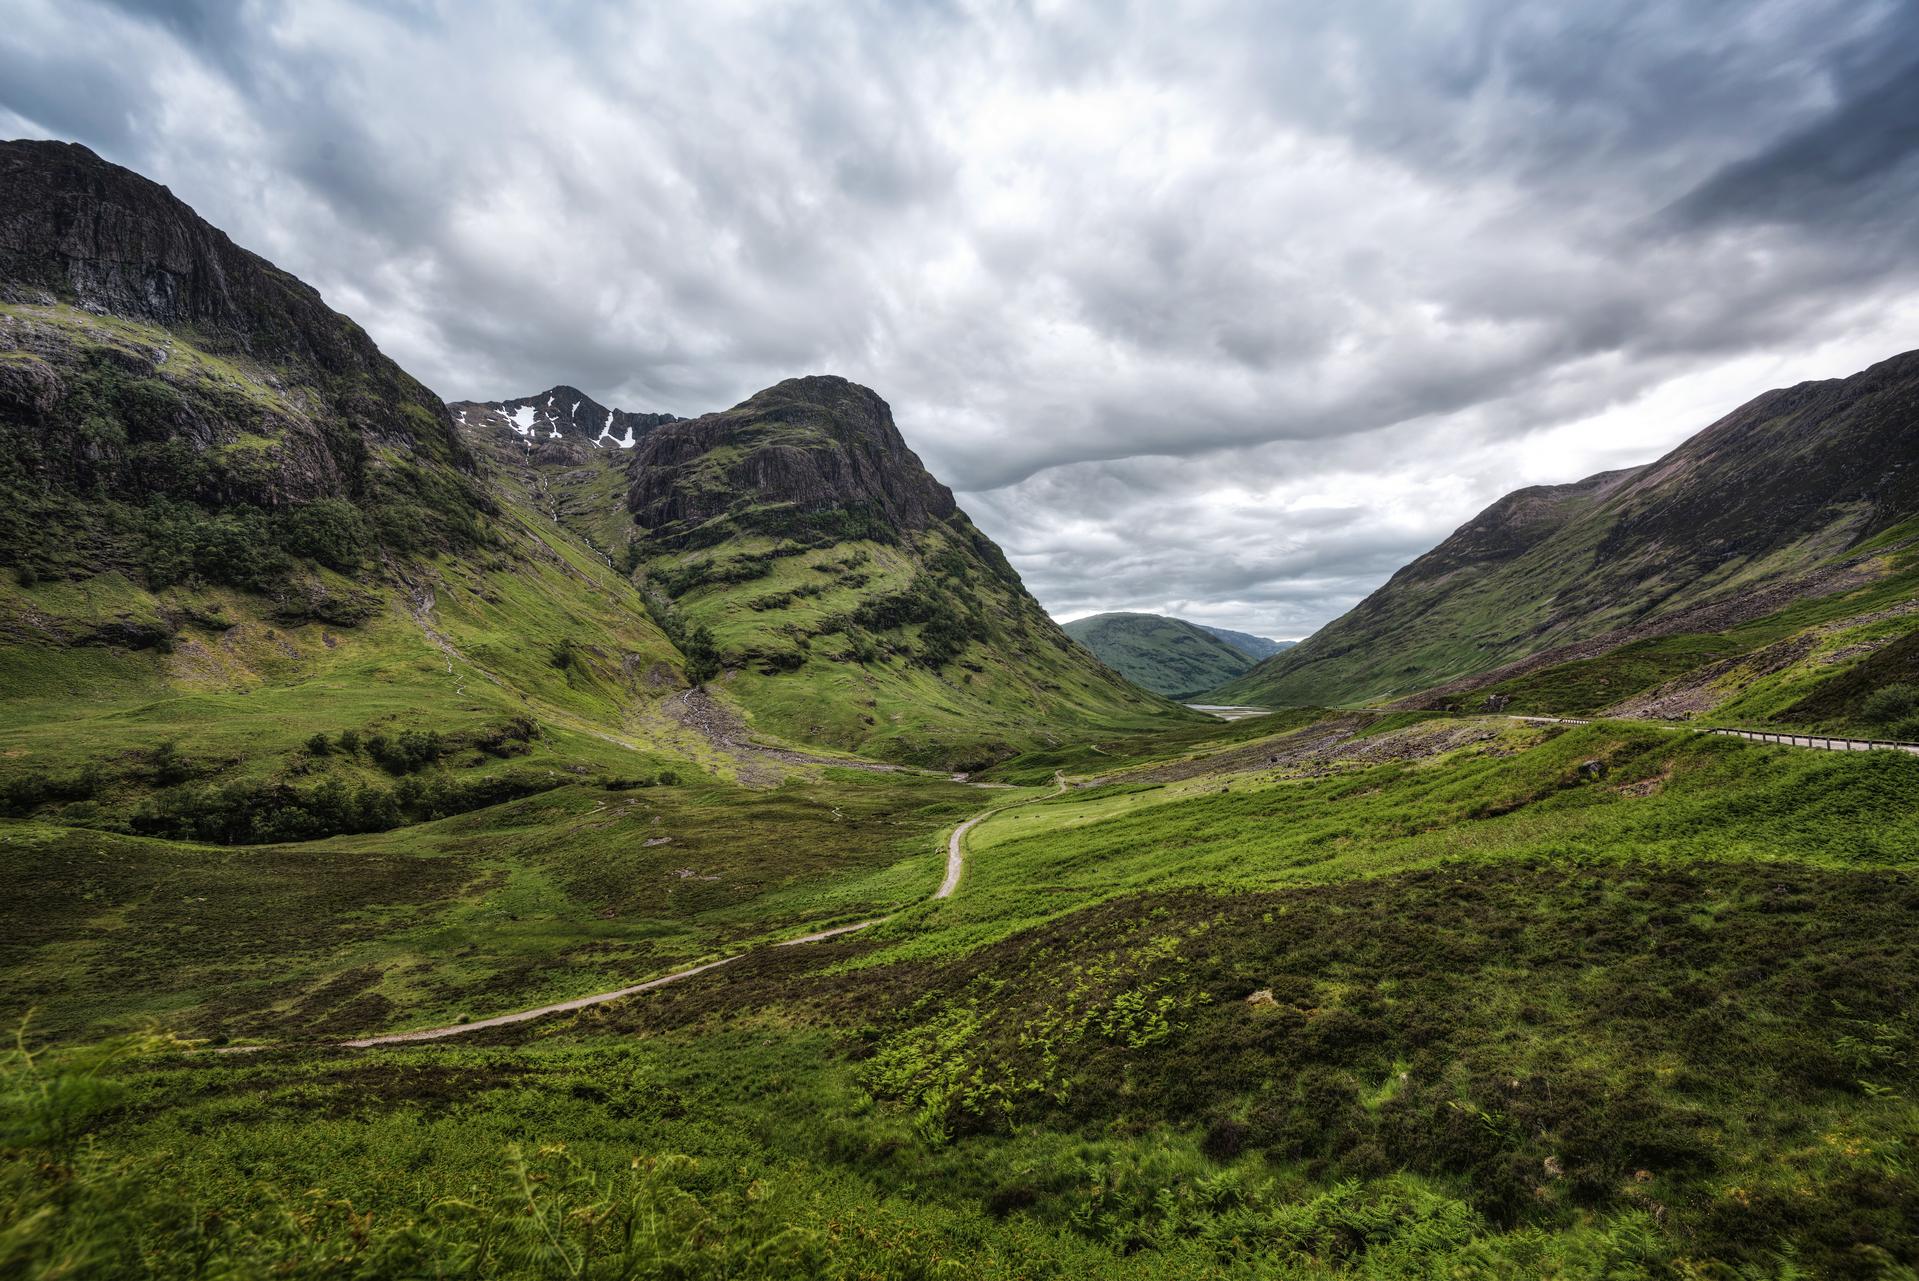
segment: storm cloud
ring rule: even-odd
[[[237,239],[312,282],[443,396],[496,399],[567,381],[626,409],[702,413],[799,372],[841,372],[885,395],[907,437],[1060,618],[1117,608],[1158,610],[1277,637],[1306,635],[1505,490],[1647,460],[1768,386],[1842,374],[1919,344],[1919,11],[1908,3],[1837,0],[1563,3],[1099,4],[976,2],[644,5],[222,0],[18,0],[0,34],[0,134],[70,138],[163,182]]]

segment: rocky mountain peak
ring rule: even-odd
[[[778,513],[808,515],[837,512],[904,530],[919,530],[958,511],[950,490],[933,478],[899,433],[887,403],[871,390],[837,376],[817,375],[784,380],[728,410],[662,426],[646,436],[636,451],[628,506],[638,525],[667,542],[691,540],[702,527],[725,519],[749,525]]]
[[[672,414],[632,412],[608,407],[571,385],[561,384],[534,395],[498,401],[461,401],[449,405],[457,421],[469,431],[508,433],[521,439],[530,452],[566,454],[569,459],[582,448],[634,449],[641,438],[659,426],[681,420]]]
[[[392,369],[363,330],[328,308],[315,289],[233,242],[160,184],[106,161],[82,145],[61,142],[0,141],[0,188],[7,196],[0,208],[0,298],[17,303],[66,302],[95,313],[191,330],[203,344],[273,360],[296,360],[332,374],[359,374],[380,365]]]
[[[76,577],[108,567],[138,572],[154,583],[194,578],[265,590],[284,580],[282,550],[348,569],[371,562],[376,545],[394,552],[474,543],[490,500],[473,484],[473,462],[441,400],[382,354],[361,327],[328,307],[315,289],[235,244],[162,186],[71,143],[0,141],[0,443],[12,465],[0,480],[0,544],[35,573]]]

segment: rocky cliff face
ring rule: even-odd
[[[407,399],[437,408],[439,402],[383,355],[359,326],[328,308],[315,289],[231,241],[158,183],[104,161],[82,145],[58,142],[0,142],[0,188],[8,197],[0,210],[0,297],[15,304],[62,300],[90,312],[192,332],[201,346],[371,380],[377,393],[403,392]]]
[[[520,440],[534,463],[571,465],[585,460],[587,449],[631,449],[657,427],[682,420],[671,414],[632,412],[608,407],[570,385],[559,385],[532,396],[492,402],[461,401],[448,404],[457,421],[469,431],[495,433]]]
[[[870,520],[890,530],[921,530],[958,512],[951,492],[928,473],[897,431],[887,404],[872,391],[833,375],[788,379],[729,410],[656,428],[636,448],[627,506],[650,539],[667,545],[711,538],[725,528],[768,528],[800,517],[842,514],[849,520]]]
[[[475,485],[470,457],[441,401],[382,354],[357,324],[329,309],[312,288],[234,244],[163,187],[70,143],[0,142],[0,443],[13,465],[0,484],[0,555],[41,574],[73,575],[114,567],[147,574],[176,574],[181,556],[205,577],[265,546],[299,556],[318,546],[340,567],[364,563],[380,545],[399,551],[471,541],[489,503]],[[204,545],[217,527],[242,554]],[[322,501],[343,507],[304,511]]]
[[[1572,485],[1529,488],[1503,498],[1407,567],[1345,616],[1218,691],[1218,696],[1279,704],[1353,701],[1448,686],[1537,655],[1602,653],[1613,644],[1690,628],[1709,630],[1732,617],[1833,590],[1879,571],[1854,550],[1919,514],[1919,351],[1895,357],[1848,378],[1807,383],[1763,394],[1645,467],[1603,474]]]

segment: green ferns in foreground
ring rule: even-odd
[[[48,1055],[15,1050],[0,1073],[0,1272],[10,1277],[587,1278],[1329,1277],[1616,1277],[1777,1278],[1805,1275],[1780,1257],[1738,1269],[1693,1264],[1673,1248],[1650,1210],[1631,1210],[1561,1231],[1500,1230],[1440,1188],[1402,1176],[1311,1185],[1243,1159],[1221,1164],[1177,1137],[1079,1139],[1035,1133],[993,1149],[957,1151],[906,1144],[883,1117],[835,1120],[854,1099],[815,1036],[728,1033],[716,1045],[547,1047],[533,1052],[410,1051],[381,1063],[283,1057],[239,1066],[148,1037]],[[767,1085],[743,1098],[723,1075],[730,1065]],[[229,1137],[217,1152],[197,1138],[211,1126]],[[998,1186],[982,1203],[965,1195],[984,1181]]]

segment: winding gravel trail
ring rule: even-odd
[[[446,1026],[383,1034],[340,1042],[341,1047],[360,1049],[443,1039],[481,1030],[527,1022],[553,1014],[569,1012],[621,999],[688,979],[753,955],[753,950],[696,965],[615,990],[574,998],[529,1009]],[[929,901],[950,898],[956,890],[964,870],[964,838],[976,825],[995,814],[1065,793],[1067,786],[1063,773],[1056,771],[1054,792],[993,806],[958,825],[948,837],[945,876]],[[786,947],[811,944],[869,928],[893,918],[889,915],[850,924],[831,927],[765,946]],[[226,1047],[224,1053],[245,1053],[265,1046]]]

